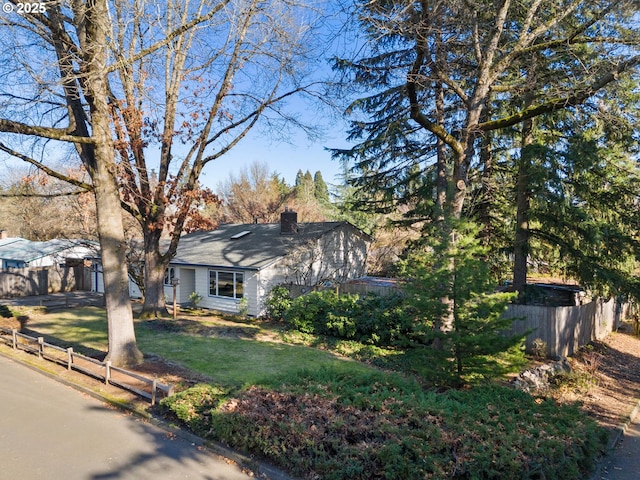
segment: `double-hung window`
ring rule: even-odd
[[[239,299],[243,298],[244,273],[240,272],[223,271],[209,270],[209,295],[214,296],[218,296]]]

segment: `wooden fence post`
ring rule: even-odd
[[[105,361],[105,384],[108,384],[110,379],[111,369],[111,361],[107,361],[106,363]]]
[[[73,349],[72,347],[68,347],[67,350],[67,369],[70,371],[72,369],[73,357]]]
[[[38,356],[41,360],[43,358],[44,344],[44,338],[42,337],[37,337],[38,349]]]
[[[155,405],[157,388],[157,375],[153,380],[152,386],[151,401],[151,405],[153,406]]]
[[[12,329],[12,346],[14,350],[17,349],[17,331],[16,329]]]

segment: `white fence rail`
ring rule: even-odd
[[[9,345],[16,350],[22,350],[36,355],[40,358],[48,360],[67,367],[68,371],[74,370],[104,382],[129,391],[150,401],[154,406],[158,399],[170,396],[174,393],[174,386],[160,383],[156,378],[151,379],[119,367],[112,366],[110,361],[102,362],[93,358],[74,352],[72,347],[64,348],[45,342],[43,337],[33,337],[19,332],[15,329],[0,328],[0,340]]]

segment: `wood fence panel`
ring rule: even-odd
[[[35,270],[26,268],[24,269],[12,268],[7,270],[0,272],[0,298],[5,298],[46,294],[48,289],[48,272],[44,269]]]
[[[393,286],[384,286],[360,284],[354,284],[346,283],[339,286],[339,293],[344,293],[357,294],[361,296],[364,296],[370,293],[381,296],[387,296],[401,294],[402,290],[400,288]]]
[[[622,304],[611,298],[609,301],[597,300],[584,305],[576,306],[550,307],[522,305],[509,305],[503,317],[515,319],[510,330],[505,334],[519,335],[530,330],[525,339],[525,347],[529,352],[533,351],[536,341],[542,341],[546,346],[546,352],[549,357],[556,357],[569,356],[575,353],[578,349],[594,340],[602,339],[617,327],[630,311],[630,305]]]

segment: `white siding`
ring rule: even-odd
[[[101,263],[97,261],[93,261],[91,269],[91,291],[100,293],[104,293],[104,280],[102,268]],[[129,277],[129,292],[130,298],[142,298],[142,294],[140,289],[136,283]]]
[[[185,304],[190,302],[190,295],[194,292],[196,292],[196,285],[195,268],[176,268],[177,274],[177,278],[179,279],[178,292],[178,298],[179,302]]]
[[[345,225],[326,234],[316,241],[301,245],[283,260],[285,269],[285,282],[303,285],[316,285],[328,280],[341,283],[351,279],[358,278],[366,274],[366,261],[367,243],[361,235],[357,234],[355,228]]]
[[[259,280],[257,283],[257,316],[263,316],[266,312],[265,302],[270,291],[276,286],[282,284],[287,283],[287,278],[286,273],[283,268],[285,262],[279,262],[260,271]]]
[[[213,296],[209,294],[209,272],[211,269],[204,267],[197,267],[195,270],[195,283],[194,288],[190,291],[196,291],[203,297],[199,305],[200,307],[228,313],[240,313],[240,299],[236,299],[217,296]],[[248,314],[254,316],[258,316],[258,272],[235,269],[220,269],[223,271],[230,271],[244,273],[244,288],[243,297],[247,299]]]

